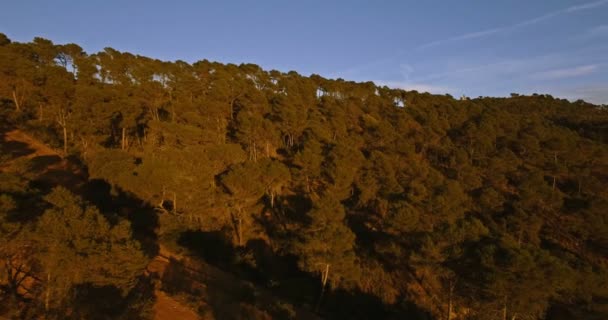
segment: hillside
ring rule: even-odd
[[[76,44],[59,45],[38,37],[30,43],[17,43],[0,35],[0,114],[4,137],[0,159],[1,303],[0,314],[31,318],[149,318],[154,316],[228,319],[313,318],[344,319],[602,319],[608,316],[608,109],[581,101],[571,102],[546,95],[466,98],[459,99],[342,80],[265,70],[253,64],[232,65],[203,60],[194,63],[161,61],[112,49],[88,55]]]
[[[241,280],[232,275],[207,264],[199,259],[180,256],[173,253],[161,245],[155,257],[151,258],[142,275],[153,281],[155,285],[148,289],[153,290],[149,302],[151,311],[146,311],[153,320],[178,319],[185,320],[214,319],[239,316],[238,305],[242,297],[241,289],[249,285],[250,289],[264,296],[258,303],[269,305],[281,299],[273,296],[263,288],[256,287],[249,283]],[[84,196],[91,196],[86,192],[91,183],[77,165],[61,158],[59,154],[39,141],[18,130],[6,128],[0,131],[0,145],[4,155],[10,155],[4,162],[0,171],[6,174],[17,173],[27,176],[30,180],[29,184],[39,188],[43,186],[64,187]],[[37,282],[27,274],[24,282],[17,288],[20,295],[28,296],[30,290]],[[189,289],[197,288],[197,299],[193,301],[184,295],[171,296],[165,290],[176,293],[184,289],[184,282]],[[302,308],[298,313],[300,319],[316,319],[316,317]],[[222,295],[221,304],[211,304],[210,299],[215,303],[217,295]],[[19,168],[25,163],[28,171]],[[37,166],[34,170],[31,166]]]

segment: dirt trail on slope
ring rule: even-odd
[[[154,320],[192,320],[236,318],[242,318],[240,304],[245,293],[254,295],[255,304],[262,306],[269,306],[280,300],[267,289],[255,285],[198,259],[177,255],[161,245],[158,253],[149,263],[144,273],[156,280],[154,311]],[[0,172],[16,172],[29,175],[27,177],[39,186],[50,188],[57,186],[62,186],[80,195],[89,178],[81,165],[61,156],[58,152],[18,129],[0,127]],[[294,306],[298,319],[320,319],[316,315],[305,308]],[[190,300],[205,316],[199,315],[185,300]]]
[[[179,302],[162,291],[158,290],[155,291],[156,301],[154,307],[154,320],[171,320],[175,319],[188,320],[197,320],[201,319],[199,315],[183,304]]]
[[[19,130],[15,129],[4,133],[4,140],[10,143],[11,142],[23,143],[27,145],[28,148],[33,152],[25,157],[30,159],[37,156],[55,155],[59,156],[59,153],[42,143]]]
[[[63,157],[58,152],[27,134],[17,129],[0,128],[0,172],[14,172],[31,181],[37,187],[44,190],[57,186],[63,186],[75,193],[79,193],[80,189],[87,181],[87,176],[80,165],[73,159]]]
[[[19,167],[26,163],[28,174],[31,173],[32,180],[47,187],[62,186],[74,192],[78,191],[87,181],[86,173],[77,165],[64,158],[56,151],[25,133],[16,129],[0,128],[0,172],[19,172],[24,169]],[[172,320],[176,319],[191,320],[197,320],[202,319],[190,308],[159,290],[155,291],[156,300],[154,306],[155,315],[154,319],[161,320]],[[149,268],[154,266],[163,257],[157,256],[150,263]]]
[[[0,171],[10,171],[16,163],[37,158],[43,158],[56,159],[57,161],[61,161],[61,157],[56,151],[34,139],[28,135],[19,130],[13,129],[0,128],[0,156],[2,156],[0,166]]]
[[[163,276],[172,258],[167,258],[172,255],[168,253],[161,246],[161,252],[151,260],[146,269],[146,273],[147,275],[160,280],[160,282],[155,289],[155,294],[156,300],[154,306],[154,320],[171,320],[175,319],[192,320],[201,320],[201,317],[184,303],[178,301],[160,289],[162,286]]]

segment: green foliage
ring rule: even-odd
[[[231,234],[239,250],[262,241],[278,259],[296,259],[299,270],[321,278],[330,293],[367,294],[393,304],[401,298],[439,318],[451,305],[452,319],[495,317],[540,318],[551,308],[562,307],[576,314],[601,314],[601,302],[608,298],[605,286],[608,223],[605,212],[608,202],[607,109],[582,102],[570,102],[544,95],[462,100],[342,80],[264,70],[254,65],[226,65],[205,60],[190,64],[181,61],[164,62],[108,48],[90,56],[75,44],[59,45],[38,37],[31,43],[12,42],[0,34],[0,104],[2,120],[36,133],[48,144],[80,158],[87,168],[90,178],[106,180],[117,191],[125,192],[157,210],[160,231],[176,237],[185,230]],[[128,291],[143,259],[126,223],[110,224],[94,207],[64,190],[55,190],[46,198],[48,209],[44,214],[29,212],[28,197],[38,197],[21,177],[0,174],[0,219],[2,259],[24,260],[41,281],[34,300],[40,302],[48,286],[61,298],[52,299],[54,307],[67,304],[74,285],[111,285]],[[6,275],[1,287],[14,296],[15,280]],[[3,145],[1,161],[8,161],[14,157]],[[402,304],[390,306],[400,315],[406,314]],[[21,176],[30,177],[25,167]],[[406,100],[403,108],[394,105]]]
[[[44,198],[51,206],[39,219],[34,229],[35,241],[37,248],[36,254],[41,264],[41,270],[46,276],[45,289],[52,297],[52,305],[62,304],[75,285],[85,283],[95,286],[104,286],[111,285],[123,290],[123,294],[134,286],[137,277],[145,267],[147,260],[140,249],[138,243],[132,239],[130,226],[125,220],[114,226],[110,226],[105,217],[94,207],[85,203],[65,189],[57,188]]]
[[[345,225],[345,215],[343,206],[336,200],[329,198],[323,198],[313,206],[312,210],[308,214],[311,222],[295,235],[292,251],[299,257],[299,266],[304,270],[314,273],[323,274],[329,268],[331,269],[328,281],[336,286],[345,285],[351,285],[357,282],[360,272],[354,249],[355,234]]]
[[[138,241],[133,240],[130,224],[123,220],[112,226],[97,209],[62,187],[57,187],[43,199],[50,207],[35,221],[18,219],[18,207],[14,199],[5,194],[0,195],[0,227],[2,234],[0,249],[0,257],[2,261],[2,274],[8,276],[0,282],[6,293],[13,297],[31,299],[47,314],[61,314],[78,299],[78,286],[87,285],[94,287],[115,287],[125,296],[134,287],[148,260],[140,249]],[[31,200],[35,194],[28,194]]]

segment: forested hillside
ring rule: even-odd
[[[204,60],[193,63],[161,61],[109,48],[89,55],[76,44],[58,45],[39,37],[28,43],[12,42],[0,33],[0,116],[3,128],[23,130],[51,147],[94,185],[107,191],[103,196],[98,189],[37,183],[32,174],[39,162],[14,163],[6,142],[0,155],[0,314],[26,318],[145,318],[150,316],[138,291],[146,283],[144,270],[159,244],[196,257],[264,288],[288,302],[271,310],[255,305],[256,293],[244,294],[244,318],[300,318],[293,306],[302,307],[329,319],[608,319],[608,108],[579,101],[573,102],[544,95],[463,99],[354,82],[266,70],[251,64],[225,64]],[[105,304],[90,302],[104,290],[119,300]],[[197,291],[180,289],[178,293],[197,300]]]

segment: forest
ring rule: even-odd
[[[0,192],[0,317],[15,319],[152,319],[159,291],[185,302],[202,319],[600,319],[608,319],[608,107],[541,94],[468,98],[429,94],[312,75],[264,70],[253,64],[227,64],[202,60],[193,63],[163,61],[109,48],[89,54],[76,44],[57,44],[39,37],[28,43],[15,42],[0,33]],[[180,274],[208,265],[227,279],[237,279],[234,290],[220,294],[225,286],[180,279]],[[149,266],[162,250],[176,255],[168,260],[173,272],[153,273]],[[38,143],[47,152],[32,153],[31,146],[10,139],[18,133]]]

